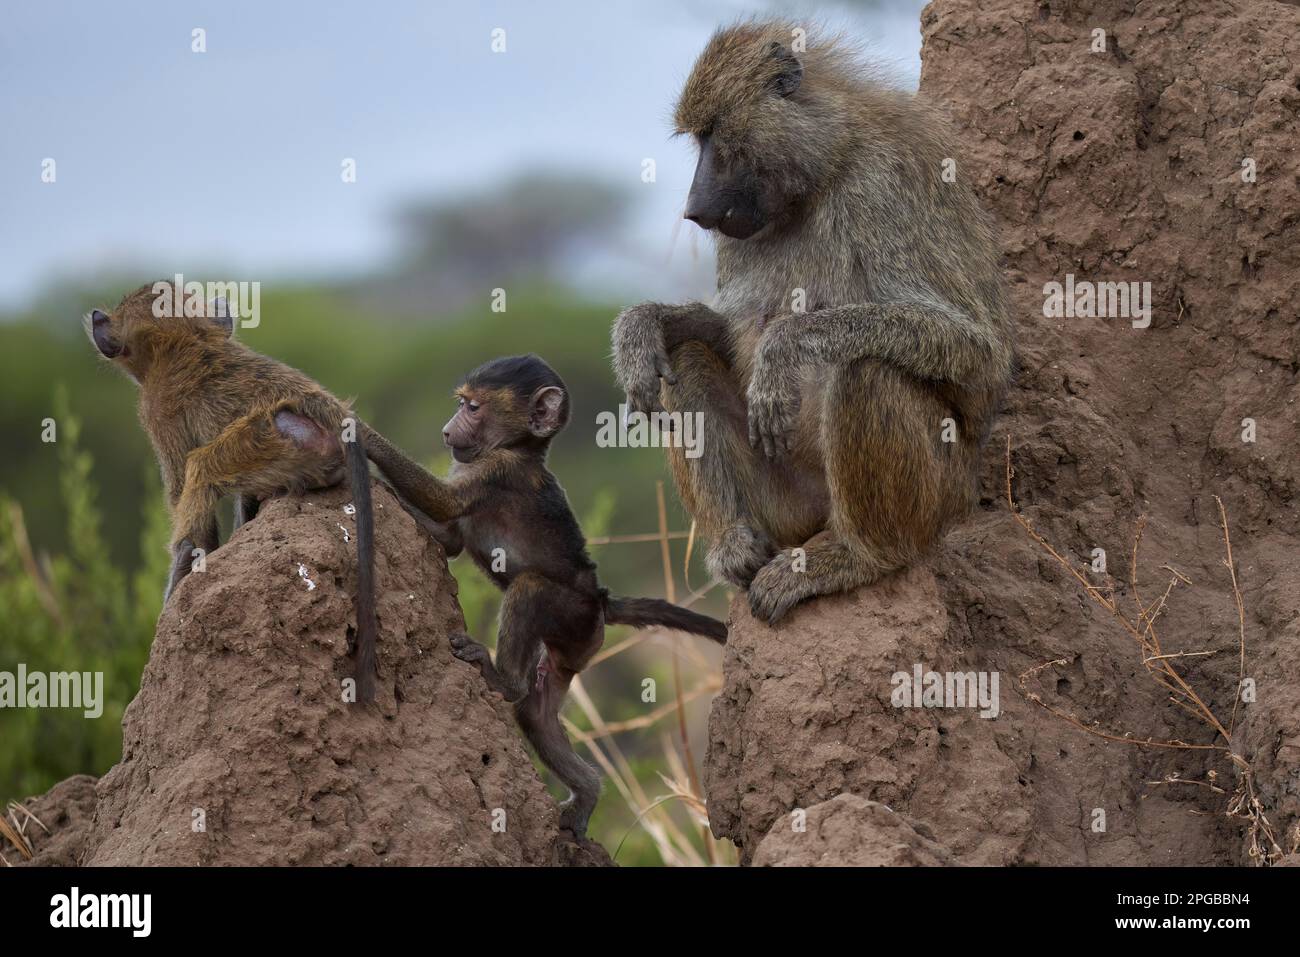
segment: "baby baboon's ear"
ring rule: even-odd
[[[541,388],[534,392],[530,400],[529,429],[537,437],[551,437],[567,424],[569,413],[568,397],[564,390],[555,386]]]
[[[803,75],[803,65],[796,55],[787,47],[776,41],[772,41],[768,46],[768,54],[777,64],[778,72],[771,82],[773,90],[781,97],[788,97],[800,86]]]
[[[227,337],[233,333],[233,313],[226,299],[219,296],[208,302],[207,313],[208,318],[225,331]]]

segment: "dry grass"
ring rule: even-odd
[[[27,827],[33,822],[48,834],[48,829],[26,806],[16,801],[10,801],[7,807],[7,815],[0,815],[0,835],[14,847],[25,860],[30,860],[34,857],[31,844],[27,837]],[[5,866],[12,866],[4,855],[0,853],[0,862]],[[23,815],[20,821],[19,814]]]
[[[658,628],[642,629],[614,645],[601,650],[587,667],[587,672],[657,636],[669,642],[672,656],[673,698],[643,715],[621,722],[607,722],[585,689],[581,675],[571,685],[571,695],[592,729],[584,731],[565,718],[564,725],[573,739],[584,744],[634,816],[632,828],[641,828],[648,834],[664,864],[672,866],[705,866],[736,863],[734,848],[727,842],[714,840],[709,829],[705,799],[688,732],[686,706],[697,699],[715,694],[722,686],[721,674],[699,650],[698,640]],[[589,545],[659,542],[666,600],[690,607],[712,591],[712,585],[691,593],[678,602],[671,560],[670,541],[687,539],[687,564],[694,539],[694,526],[687,532],[668,531],[663,481],[656,482],[657,532],[588,539]],[[614,736],[624,732],[662,727],[673,718],[675,735],[661,731],[659,740],[666,772],[658,774],[667,792],[651,795],[642,785]],[[682,657],[690,660],[694,685],[684,687]],[[673,809],[685,808],[687,823],[683,824]],[[615,859],[627,835],[612,852]]]
[[[1108,573],[1103,587],[1094,586],[1071,562],[1060,554],[1021,513],[1012,495],[1011,439],[1006,437],[1006,500],[1011,513],[1031,539],[1071,575],[1093,602],[1105,609],[1139,649],[1143,666],[1152,680],[1170,693],[1166,701],[1195,717],[1213,735],[1210,743],[1158,739],[1104,729],[1098,720],[1087,721],[1049,704],[1026,683],[1046,669],[1069,662],[1063,657],[1037,665],[1019,676],[1019,684],[1027,699],[1055,716],[1085,732],[1108,741],[1146,747],[1220,752],[1238,773],[1238,783],[1225,809],[1225,813],[1246,823],[1249,857],[1255,865],[1269,865],[1285,855],[1256,791],[1254,770],[1245,756],[1232,743],[1245,671],[1245,631],[1244,606],[1234,563],[1226,511],[1220,498],[1215,495],[1226,554],[1221,564],[1227,568],[1238,618],[1239,679],[1229,721],[1224,724],[1177,668],[1182,659],[1212,655],[1215,651],[1165,651],[1155,627],[1177,585],[1191,586],[1193,582],[1168,564],[1160,566],[1171,575],[1161,595],[1149,603],[1143,601],[1138,585],[1138,556],[1146,518],[1137,519],[1131,552],[1129,584],[1137,615],[1133,619],[1123,613],[1115,596],[1115,585]],[[1172,775],[1154,785],[1195,784],[1221,794],[1228,793],[1216,784],[1216,772],[1209,771],[1209,781],[1196,781]],[[1300,826],[1294,840],[1300,844]]]

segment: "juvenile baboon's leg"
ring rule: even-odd
[[[969,501],[971,484],[966,440],[943,442],[945,419],[955,416],[951,408],[931,389],[892,367],[870,360],[860,360],[829,369],[826,408],[840,411],[823,419],[822,434],[832,506],[827,530],[804,543],[801,551],[787,548],[757,574],[749,590],[751,612],[760,619],[775,623],[797,603],[814,596],[847,590],[873,581],[916,560],[937,540],[955,502]]]
[[[535,681],[537,665],[542,647],[539,625],[548,620],[545,614],[546,590],[550,585],[539,575],[524,573],[515,578],[506,590],[501,605],[496,661],[494,665],[487,648],[462,632],[452,634],[449,638],[454,655],[461,660],[476,665],[489,687],[511,702],[518,702],[528,694]]]
[[[550,666],[548,657],[543,656],[536,681],[526,698],[516,705],[516,717],[519,725],[542,761],[570,790],[570,796],[561,806],[560,826],[580,838],[584,836],[599,795],[601,779],[599,773],[573,751],[570,741],[559,720],[558,714],[572,677]]]
[[[717,353],[702,343],[690,341],[673,350],[670,357],[678,382],[662,387],[665,410],[690,415],[703,412],[702,448],[698,457],[688,458],[686,449],[671,443],[668,454],[679,495],[711,544],[706,561],[712,575],[744,588],[774,553],[777,543],[800,541],[825,523],[827,502],[822,480],[788,458],[774,463],[755,451],[749,443],[746,407],[735,374]]]
[[[195,558],[194,553],[195,549],[202,549],[206,554],[216,550],[219,544],[219,530],[216,516],[214,512],[209,518],[207,526],[197,540],[181,539],[172,545],[172,558],[167,582],[164,590],[163,601],[165,605],[175,587],[192,569]]]
[[[277,432],[267,415],[245,416],[230,425],[212,442],[192,451],[187,458],[182,488],[173,513],[173,560],[165,595],[166,601],[179,581],[191,570],[193,549],[202,548],[206,552],[213,552],[219,544],[216,510],[222,496],[237,488],[244,493],[271,490],[284,486],[295,476],[306,472],[311,457]]]
[[[260,506],[259,500],[255,496],[242,494],[238,494],[234,497],[233,510],[233,531],[255,518]]]

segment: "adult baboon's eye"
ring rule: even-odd
[[[477,402],[471,400],[468,404],[471,413],[475,413],[479,410],[480,406]]]

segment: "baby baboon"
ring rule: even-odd
[[[358,563],[356,699],[371,702],[374,692],[376,618],[373,575],[373,528],[368,461],[347,406],[301,372],[253,351],[232,338],[233,316],[220,301],[185,309],[183,289],[162,282],[145,285],[127,295],[111,314],[96,309],[87,316],[87,331],[99,352],[139,384],[139,416],[156,452],[173,522],[172,565],[164,596],[165,603],[180,580],[190,572],[197,548],[209,553],[219,547],[216,509],[223,495],[236,494],[236,526],[253,517],[260,501],[281,492],[297,493],[349,481],[356,511]]]
[[[550,442],[569,421],[569,394],[558,374],[536,355],[494,359],[471,372],[457,390],[458,410],[442,431],[455,463],[446,483],[426,473],[379,435],[363,433],[373,459],[408,503],[443,525],[432,530],[452,557],[465,549],[485,574],[504,591],[495,664],[486,648],[463,633],[450,636],[455,656],[478,667],[489,687],[514,703],[517,722],[544,762],[573,792],[564,807],[560,824],[581,838],[598,797],[600,775],[574,753],[557,715],[571,682],[603,645],[605,624],[659,625],[725,642],[727,630],[722,622],[658,599],[614,597],[600,585],[581,530],[563,490],[545,464]]]
[[[620,314],[613,331],[615,369],[633,410],[705,412],[703,455],[689,459],[676,447],[669,454],[679,493],[711,542],[707,557],[713,575],[747,588],[754,616],[773,623],[804,599],[865,584],[916,560],[975,500],[977,457],[1013,368],[1012,328],[1005,314],[996,246],[989,222],[955,165],[952,136],[938,113],[915,97],[876,82],[841,41],[809,38],[794,23],[744,22],[714,34],[685,84],[674,114],[678,132],[695,138],[700,155],[684,216],[714,234],[718,291],[712,305],[641,304]]]

